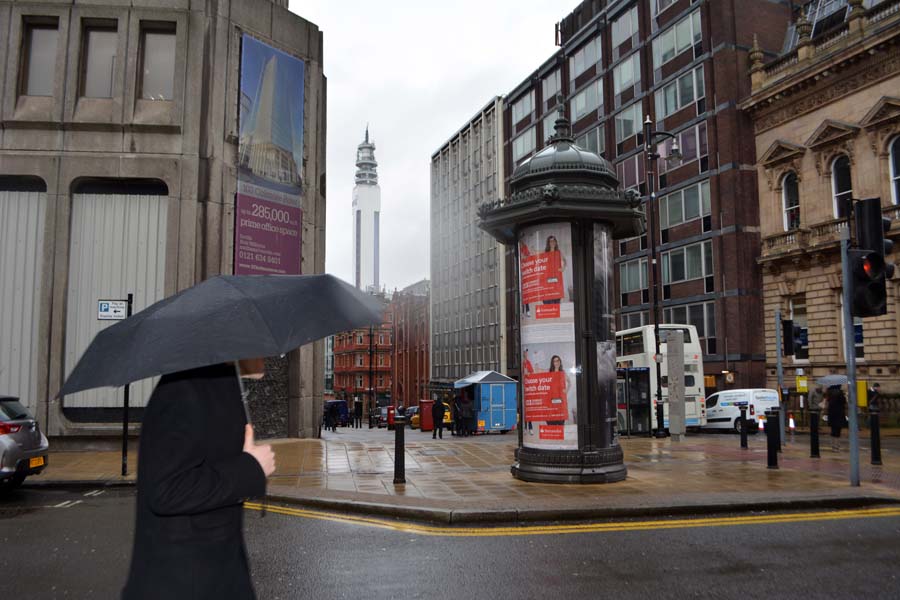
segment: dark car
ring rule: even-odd
[[[41,473],[47,465],[49,444],[47,439],[41,431],[37,422],[24,406],[19,401],[18,397],[0,396],[0,491],[18,486],[29,476]]]
[[[376,414],[375,419],[377,428],[386,427],[388,423],[388,407],[381,407]]]

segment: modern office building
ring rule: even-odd
[[[673,142],[659,139],[655,205],[659,225],[654,232],[661,276],[659,315],[662,322],[695,324],[703,347],[707,391],[718,388],[763,386],[765,369],[760,276],[755,260],[759,253],[759,217],[756,199],[755,151],[749,120],[736,104],[750,93],[746,70],[754,33],[758,33],[761,47],[773,54],[780,49],[790,20],[790,1],[771,0],[587,0],[555,26],[559,50],[510,92],[504,101],[504,181],[507,188],[514,169],[541,147],[552,134],[560,98],[578,144],[614,163],[622,188],[635,190],[645,201],[648,193],[642,127],[648,115],[654,129],[677,135],[683,159],[667,162]],[[617,326],[619,330],[652,323],[648,242],[646,235],[616,243]],[[511,322],[518,310],[517,281],[509,284],[507,306]],[[517,377],[519,367],[516,353],[510,350],[510,373]],[[508,339],[509,350],[519,347],[517,339]]]
[[[394,403],[406,406],[416,406],[419,400],[429,398],[428,385],[430,378],[429,357],[430,337],[429,332],[430,282],[425,279],[394,293],[391,301],[394,318],[394,341],[392,363],[393,368],[392,381],[392,399]]]
[[[810,383],[822,375],[847,372],[842,309],[841,229],[848,223],[845,200],[879,197],[885,217],[891,220],[890,238],[900,237],[900,0],[864,1],[800,4],[782,53],[768,58],[754,47],[749,67],[752,93],[742,106],[753,122],[757,156],[763,292],[765,315],[767,387],[776,387],[775,310],[801,327],[801,351],[784,359],[785,384],[796,399],[798,375],[805,375]],[[857,379],[880,383],[883,393],[892,397],[882,408],[898,413],[896,395],[900,390],[900,322],[897,311],[900,277],[888,281],[887,315],[854,320],[854,342],[857,358]],[[897,263],[896,247],[888,260]]]
[[[135,312],[213,275],[240,272],[277,272],[275,260],[288,272],[324,272],[325,179],[325,79],[322,66],[323,36],[316,26],[287,10],[287,0],[192,2],[188,0],[111,0],[104,2],[0,2],[0,51],[4,68],[0,88],[0,300],[0,392],[19,396],[51,436],[121,435],[122,389],[103,389],[56,398],[63,381],[95,334],[111,322],[98,319],[100,301],[133,297]],[[281,428],[268,435],[314,436],[322,408],[323,343],[314,343],[277,361],[278,393],[256,395],[263,411],[277,413]],[[135,433],[154,380],[132,384],[130,400]],[[268,226],[262,208],[250,215],[251,205],[277,207],[280,232],[261,239],[258,232]],[[268,246],[275,238],[286,243],[283,247]]]
[[[358,146],[356,163],[357,169],[352,203],[354,235],[353,240],[353,260],[354,282],[357,288],[376,292],[380,291],[380,278],[379,267],[381,194],[378,183],[377,164],[374,153],[375,144],[369,140],[369,132],[367,126],[364,141]]]
[[[505,303],[506,271],[503,259],[503,247],[476,226],[477,209],[483,202],[495,199],[501,194],[504,168],[502,116],[503,100],[497,96],[489,102],[431,156],[431,379],[436,382],[450,382],[477,370],[506,371],[506,316]]]

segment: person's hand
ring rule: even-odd
[[[275,470],[275,456],[270,444],[260,445],[255,444],[253,427],[248,423],[245,427],[245,439],[243,451],[249,454],[257,461],[267,477],[271,475]]]

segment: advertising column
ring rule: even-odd
[[[304,62],[244,34],[242,38],[241,61],[239,127],[240,131],[237,194],[235,203],[234,274],[301,274],[303,128],[304,122]]]
[[[551,450],[578,450],[576,373],[580,373],[580,366],[576,365],[575,324],[571,225],[567,223],[551,223],[522,228],[518,237],[521,301],[521,345],[523,372],[523,400],[524,422],[523,445],[531,448]]]

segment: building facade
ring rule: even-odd
[[[303,215],[295,233],[303,240],[292,252],[304,274],[324,272],[325,174],[325,81],[322,64],[323,38],[317,27],[287,10],[285,0],[197,1],[113,0],[99,3],[0,2],[0,30],[7,32],[1,43],[4,74],[0,86],[0,253],[17,259],[0,263],[0,390],[20,397],[52,436],[117,435],[121,432],[122,390],[97,390],[57,399],[62,382],[103,322],[98,322],[98,300],[133,297],[136,311],[213,275],[234,272],[239,171],[248,170],[297,191],[297,203],[289,208]],[[250,153],[241,155],[240,113],[275,99],[265,84],[255,98],[241,90],[242,58],[249,44],[301,64],[303,76],[295,85],[302,108],[279,99],[277,110],[297,111],[290,136],[270,130],[275,118],[255,124],[261,136]],[[271,434],[300,436],[315,435],[322,393],[323,345],[317,342],[291,354],[276,370],[285,377],[271,408],[284,411],[285,428]],[[137,424],[153,386],[152,379],[131,386],[132,422]],[[272,114],[269,106],[256,119]]]
[[[760,275],[754,262],[759,252],[759,217],[756,205],[755,151],[748,118],[736,106],[750,91],[745,72],[755,30],[762,46],[772,52],[780,48],[790,19],[789,2],[762,0],[590,0],[583,2],[555,27],[560,50],[507,95],[504,106],[506,186],[516,166],[533,154],[552,134],[560,100],[578,145],[599,154],[614,164],[622,188],[635,190],[646,201],[648,193],[643,135],[643,121],[649,116],[654,130],[676,134],[683,157],[678,163],[666,160],[672,149],[671,139],[659,144],[655,183],[657,226],[654,233],[659,263],[661,322],[695,324],[703,349],[707,392],[726,387],[755,387],[765,382]],[[616,305],[618,330],[652,323],[648,234],[616,243]],[[507,305],[511,321],[518,308],[518,281],[509,281]],[[510,364],[510,373],[519,376],[518,361]],[[517,339],[509,339],[510,350],[519,345]]]
[[[484,201],[495,199],[502,191],[502,175],[504,171],[502,116],[503,103],[499,96],[487,104],[432,155],[431,160],[431,359],[431,379],[448,383],[480,369],[506,372],[507,364],[505,349],[507,332],[505,302],[506,273],[502,246],[476,226],[477,209]]]
[[[377,292],[380,288],[380,275],[379,271],[380,261],[380,223],[381,201],[380,188],[378,184],[377,165],[374,154],[375,144],[369,140],[369,133],[367,127],[364,140],[358,147],[356,164],[357,168],[352,204],[354,233],[353,256],[354,281],[357,288]]]
[[[377,407],[385,406],[392,403],[392,366],[394,331],[394,318],[393,307],[387,300],[383,298],[385,306],[384,319],[380,325],[367,328],[360,328],[334,335],[334,386],[335,398],[346,400],[349,406],[358,401],[363,403],[365,418]]]
[[[767,386],[776,388],[775,310],[802,328],[802,351],[784,359],[786,388],[796,394],[796,375],[805,374],[810,381],[825,374],[846,372],[842,312],[841,230],[848,221],[845,200],[880,197],[884,216],[892,221],[889,237],[900,238],[900,0],[868,1],[833,2],[828,11],[817,11],[818,2],[801,8],[786,43],[788,50],[772,60],[754,49],[751,66],[752,94],[742,106],[753,121],[756,142],[762,251],[759,259],[764,286]],[[900,334],[897,305],[900,280],[888,280],[888,314],[853,321],[858,378],[881,384],[883,393],[900,393]],[[896,251],[887,259],[896,262]]]
[[[430,377],[429,359],[430,336],[429,332],[430,284],[429,280],[423,280],[394,293],[391,301],[394,318],[394,342],[392,362],[392,399],[394,403],[406,406],[417,406],[418,400],[429,398],[428,385]]]

